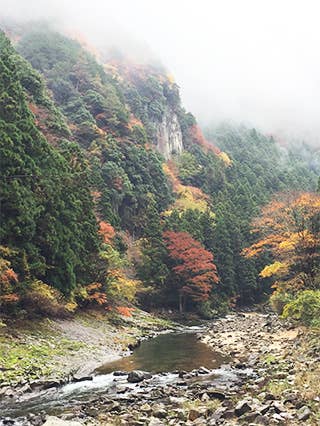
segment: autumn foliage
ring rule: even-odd
[[[243,252],[246,257],[255,257],[264,252],[270,252],[275,259],[274,263],[266,266],[259,274],[263,278],[274,276],[282,281],[281,285],[285,282],[287,288],[291,286],[291,290],[303,288],[317,288],[317,281],[318,267],[320,260],[320,195],[313,193],[300,193],[298,194],[280,194],[271,202],[263,208],[261,216],[253,222],[253,230],[259,234],[261,239]],[[276,282],[274,287],[278,288],[279,282]]]
[[[1,257],[10,254],[10,250],[6,247],[0,246],[0,254],[2,255],[0,258],[0,306],[17,302],[19,300],[19,296],[15,290],[15,284],[18,283],[18,276],[15,271],[11,267],[10,261],[3,257]]]
[[[95,303],[98,305],[104,305],[107,301],[107,297],[105,292],[101,283],[95,282],[86,286],[87,297],[86,298],[87,301]]]
[[[216,266],[213,262],[213,255],[202,246],[199,242],[195,240],[187,232],[181,232],[165,231],[164,236],[165,244],[170,257],[174,263],[173,270],[177,277],[181,283],[179,294],[185,301],[188,296],[195,302],[202,302],[208,300],[213,283],[218,283],[218,278]]]
[[[110,223],[103,221],[102,220],[99,224],[99,233],[102,237],[105,244],[111,244],[113,239],[115,235],[115,231],[113,227]]]
[[[167,216],[171,215],[173,208],[181,212],[188,209],[197,210],[203,212],[209,209],[209,196],[204,193],[201,189],[193,186],[187,185],[183,185],[177,176],[178,173],[176,169],[175,164],[171,160],[163,166],[165,172],[172,184],[173,189],[177,196],[177,199],[171,208],[163,213]]]
[[[130,317],[132,316],[132,312],[136,309],[124,306],[119,306],[115,308],[118,314],[126,317]]]

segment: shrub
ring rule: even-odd
[[[276,291],[271,295],[270,300],[270,302],[273,309],[276,312],[280,315],[282,314],[285,306],[293,300],[293,296],[290,294],[286,292],[282,291]]]
[[[46,284],[39,280],[34,280],[28,287],[26,293],[22,296],[21,300],[21,304],[24,309],[30,314],[43,316],[56,317],[65,317],[70,314],[70,310],[68,305],[66,305],[62,295],[58,290]]]
[[[293,300],[285,305],[282,316],[284,318],[291,318],[300,322],[308,326],[320,326],[320,290],[306,290],[299,293],[297,297]]]

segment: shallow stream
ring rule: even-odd
[[[8,416],[12,418],[27,415],[31,413],[38,414],[42,411],[48,414],[58,414],[65,413],[82,404],[89,403],[100,397],[120,400],[124,398],[132,397],[142,391],[139,385],[128,383],[126,374],[119,376],[114,375],[113,372],[118,371],[129,372],[133,370],[140,370],[152,373],[153,377],[148,380],[148,386],[153,389],[164,384],[174,383],[180,380],[178,374],[178,370],[191,371],[202,366],[210,370],[210,374],[193,378],[199,381],[207,380],[214,383],[220,380],[228,381],[228,369],[219,368],[228,360],[217,352],[212,351],[209,347],[200,341],[197,334],[202,329],[191,327],[182,332],[160,334],[155,338],[143,341],[139,347],[130,355],[113,362],[102,365],[94,372],[93,379],[65,385],[61,387],[35,393],[24,394],[19,399],[0,403],[0,410],[1,416]]]

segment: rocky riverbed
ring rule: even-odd
[[[70,381],[77,381],[85,379],[96,368],[104,363],[113,361],[127,355],[141,340],[154,336],[161,331],[176,327],[175,323],[158,318],[143,311],[136,309],[131,317],[111,317],[103,311],[91,310],[81,312],[71,318],[58,320],[43,319],[39,320],[8,320],[0,326],[0,398],[30,392],[35,389],[55,388]]]
[[[301,328],[294,328],[290,323],[282,323],[274,314],[244,313],[237,313],[210,323],[205,332],[198,337],[214,349],[232,360],[216,369],[198,368],[190,372],[182,370],[157,374],[139,371],[127,372],[115,372],[107,377],[111,384],[105,392],[95,392],[93,383],[91,398],[81,399],[66,405],[63,412],[46,414],[41,412],[29,415],[19,420],[20,424],[39,426],[78,426],[82,424],[125,425],[140,426],[192,425],[319,425],[319,334],[315,331],[307,331]],[[2,424],[10,424],[15,421],[9,419],[2,419]]]

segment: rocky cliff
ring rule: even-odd
[[[183,150],[183,141],[181,128],[177,114],[169,107],[167,107],[163,115],[162,121],[156,125],[156,149],[164,156],[166,160],[170,159],[174,154],[180,154]]]

